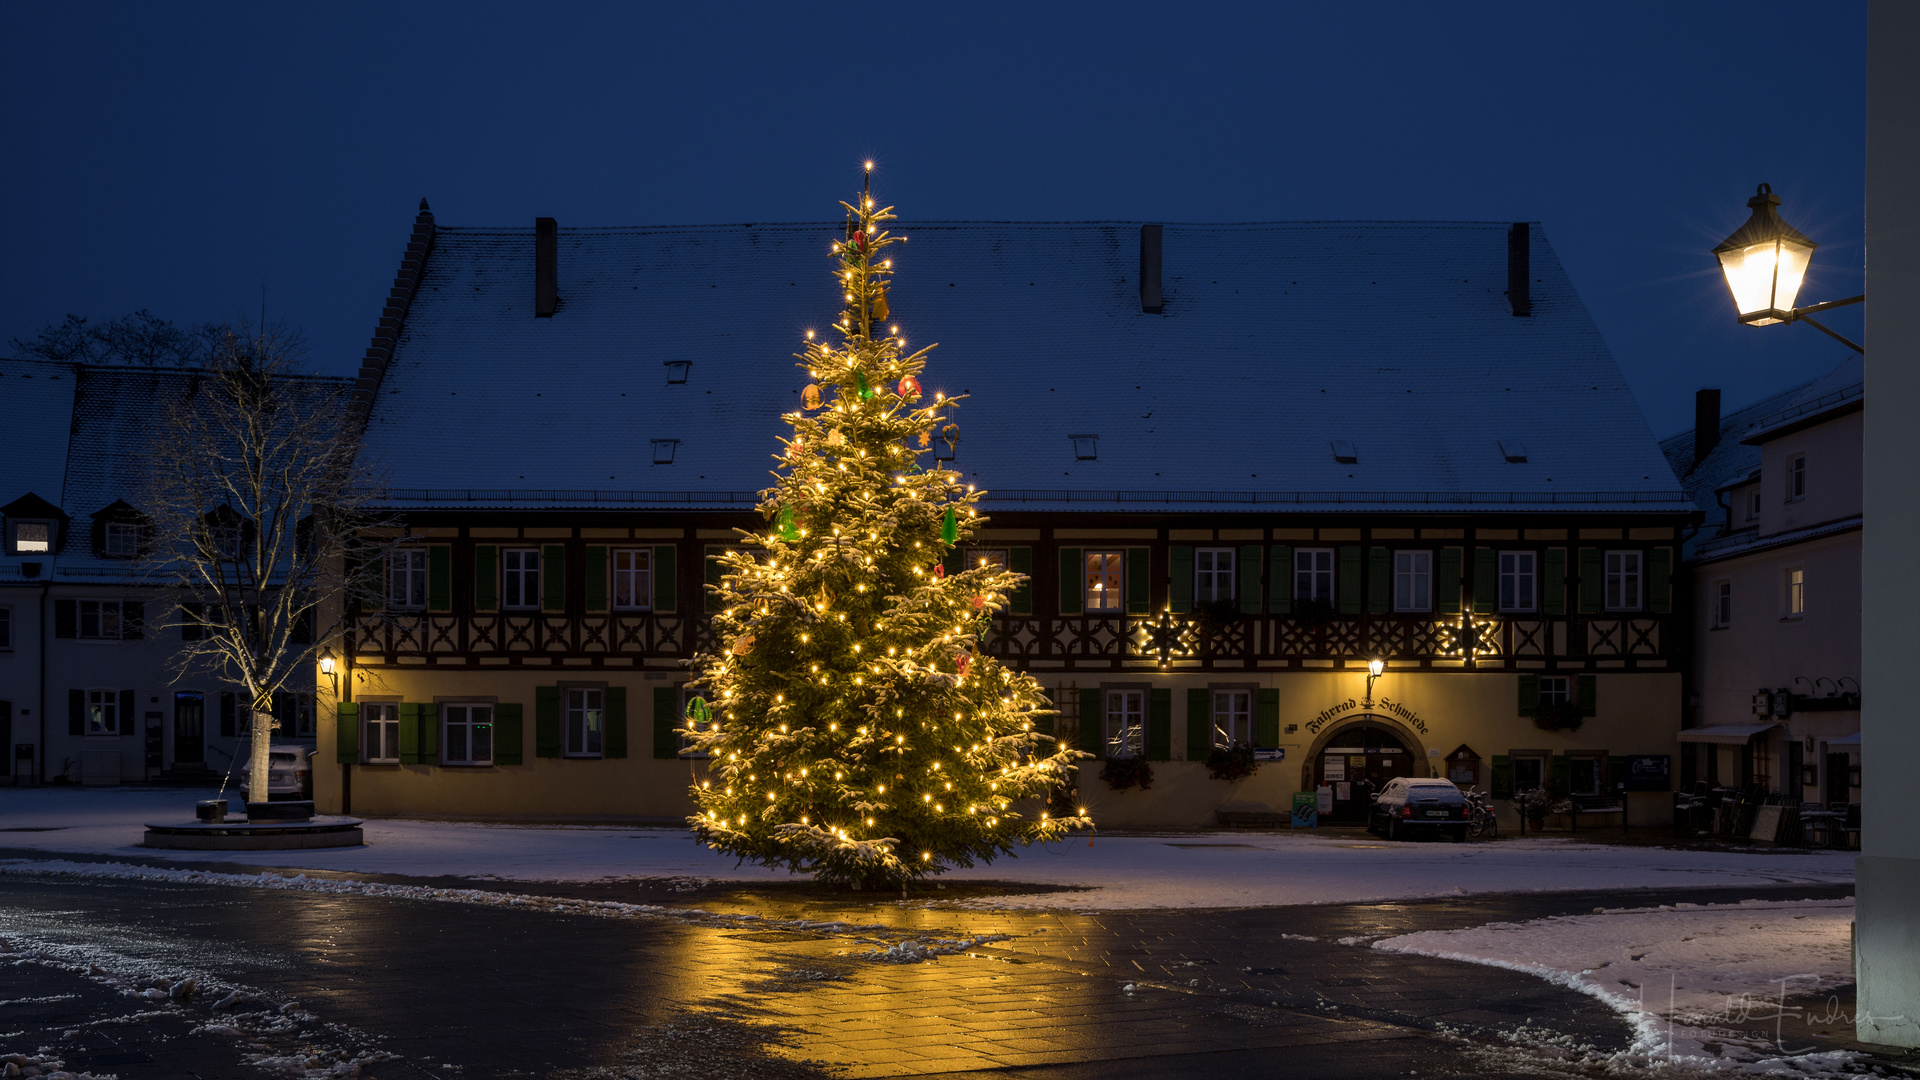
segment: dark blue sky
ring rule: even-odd
[[[356,370],[422,194],[444,224],[648,224],[832,219],[866,155],[878,159],[880,193],[910,218],[1222,221],[1330,219],[1539,220],[1583,293],[1658,435],[1690,425],[1692,390],[1720,384],[1733,407],[1833,367],[1846,352],[1809,327],[1740,328],[1708,250],[1747,217],[1743,202],[1762,179],[1784,198],[1783,217],[1821,243],[1803,301],[1861,292],[1865,9],[1864,4],[1536,3],[1057,5],[465,5],[8,5],[0,9],[0,131],[4,144],[0,343],[75,311],[102,319],[142,307],[185,323],[257,310],[263,280],[272,312],[306,329],[321,369]],[[1858,339],[1859,308],[1833,314],[1833,326]]]

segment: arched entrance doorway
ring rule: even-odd
[[[1344,823],[1363,823],[1367,810],[1368,792],[1378,792],[1390,779],[1417,774],[1424,766],[1392,727],[1379,721],[1361,720],[1343,726],[1328,735],[1313,764],[1315,788],[1324,783],[1332,787],[1334,796],[1331,820]]]

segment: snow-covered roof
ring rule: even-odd
[[[1683,558],[1709,557],[1703,549],[1723,538],[1716,530],[1725,525],[1725,515],[1718,493],[1730,486],[1743,483],[1761,467],[1760,440],[1789,424],[1799,424],[1835,411],[1857,407],[1862,396],[1862,364],[1857,357],[1846,360],[1818,378],[1767,397],[1721,417],[1719,440],[1698,468],[1694,462],[1695,431],[1691,428],[1662,440],[1660,446],[1693,502],[1707,515],[1706,527],[1684,546]]]
[[[1533,317],[1514,317],[1507,301],[1508,223],[1284,223],[1164,225],[1163,314],[1140,310],[1140,223],[899,223],[892,319],[912,346],[938,342],[923,384],[960,395],[958,467],[1007,508],[1242,510],[1541,508],[1671,511],[1689,506],[1599,333],[1538,226],[1529,229]],[[559,229],[557,314],[535,318],[533,229],[440,228],[370,412],[364,452],[389,481],[394,504],[466,506],[751,506],[807,379],[792,360],[808,327],[825,331],[841,310],[829,245],[843,226],[834,224]],[[1098,435],[1096,460],[1078,459],[1070,435]],[[654,464],[656,440],[675,440],[672,464]],[[668,384],[669,363],[692,361],[685,384]],[[1336,461],[1334,442],[1351,442],[1357,462]]]

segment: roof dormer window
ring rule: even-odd
[[[13,523],[12,536],[13,554],[46,554],[52,551],[52,523],[46,522],[23,521]]]

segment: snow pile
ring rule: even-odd
[[[1076,841],[1026,850],[1021,856],[943,875],[945,879],[1065,886],[1072,890],[1002,896],[964,902],[973,906],[1088,911],[1157,908],[1249,907],[1384,901],[1494,893],[1710,886],[1851,883],[1853,858],[1846,852],[1771,850],[1707,852],[1612,846],[1586,839],[1537,838],[1470,844],[1386,843],[1333,833],[1236,833],[1234,846],[1200,846],[1178,835],[1100,837],[1097,845]],[[334,871],[521,881],[591,881],[618,879],[761,882],[802,880],[783,872],[737,862],[694,843],[684,828],[522,825],[386,820],[368,821],[366,847],[276,852],[169,852],[138,847],[145,821],[183,820],[202,793],[172,789],[0,789],[0,814],[15,827],[51,830],[7,833],[6,844],[40,851]]]
[[[1630,1056],[1706,1069],[1736,1067],[1801,1075],[1844,1074],[1857,1056],[1846,1052],[1818,1053],[1794,1037],[1808,1025],[1850,1027],[1851,1019],[1783,1004],[1788,997],[1804,998],[1851,983],[1852,899],[1791,901],[1750,901],[1729,905],[1664,905],[1653,908],[1596,909],[1594,914],[1410,934],[1371,942],[1374,949],[1466,961],[1528,973],[1599,999],[1623,1014],[1633,1024],[1637,1039]]]
[[[878,949],[858,954],[859,958],[883,962],[902,963],[922,962],[939,956],[964,954],[970,950],[994,942],[1012,940],[1007,934],[987,934],[964,939],[912,938]]]

